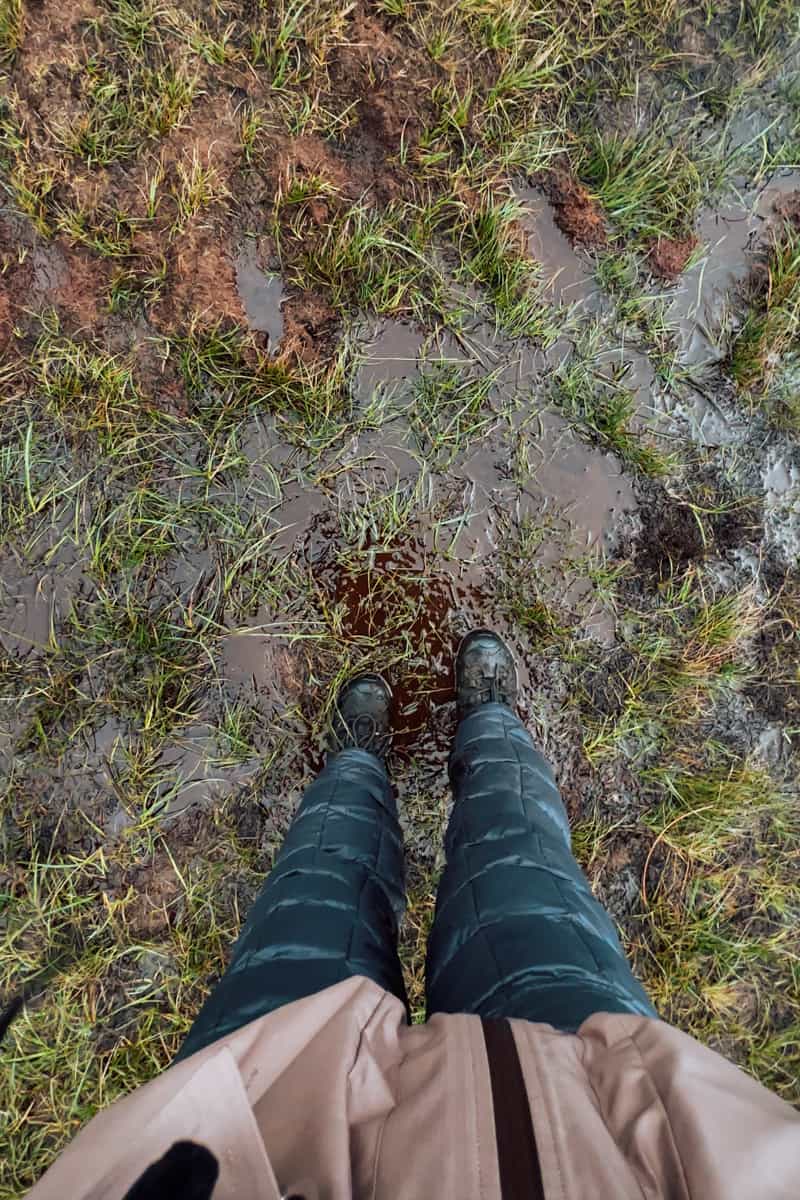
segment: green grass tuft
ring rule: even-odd
[[[800,331],[800,230],[792,222],[786,222],[778,233],[774,234],[767,256],[766,273],[758,282],[752,306],[732,345],[730,365],[733,377],[742,391],[761,398],[779,419],[795,427],[800,417],[800,406],[797,401],[792,373],[797,364],[797,342]],[[788,376],[784,384],[781,375]]]

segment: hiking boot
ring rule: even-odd
[[[391,739],[390,726],[391,688],[379,674],[361,674],[345,684],[338,693],[331,726],[331,751],[336,752],[347,749],[358,748],[369,752],[382,759],[386,756]]]
[[[512,654],[501,638],[495,633],[486,629],[478,629],[467,634],[462,641],[457,654],[455,670],[458,717],[462,718],[481,705],[490,702],[499,702],[514,710],[517,702],[517,672]]]

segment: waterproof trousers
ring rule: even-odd
[[[594,1012],[626,1012],[656,1016],[647,995],[632,974],[609,916],[597,901],[571,852],[568,819],[551,771],[517,716],[501,703],[489,703],[473,711],[459,724],[449,765],[454,804],[446,838],[446,859],[428,946],[426,980],[428,1012],[459,1012],[543,1022],[572,1033]],[[179,1054],[184,1057],[263,1014],[355,975],[364,975],[406,1002],[396,940],[404,903],[402,838],[393,791],[381,760],[365,751],[351,748],[333,756],[305,794],[281,850],[235,946],[229,968],[207,1000]]]

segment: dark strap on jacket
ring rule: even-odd
[[[481,1019],[490,1073],[502,1200],[545,1200],[541,1170],[527,1093],[518,1054],[511,1027],[507,1020]]]

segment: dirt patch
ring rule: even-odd
[[[698,243],[697,235],[692,234],[682,238],[660,237],[652,244],[648,253],[648,263],[653,274],[666,281],[674,281],[683,273]]]
[[[99,15],[97,4],[92,0],[78,0],[66,6],[58,0],[40,0],[25,6],[25,33],[21,49],[29,75],[33,78],[40,77],[55,65],[74,59],[80,45],[82,26]]]
[[[363,12],[357,12],[353,20],[347,45],[337,49],[331,64],[331,77],[334,89],[344,101],[358,104],[359,127],[391,151],[399,151],[402,143],[407,147],[416,147],[422,130],[434,113],[429,98],[435,80],[429,58],[417,47],[403,41],[377,19]]]
[[[279,196],[284,193],[293,180],[318,180],[333,193],[351,202],[358,198],[363,188],[363,180],[357,181],[349,167],[323,139],[312,134],[291,138],[280,138],[275,141],[270,153],[275,169],[275,193]],[[315,224],[323,224],[329,217],[329,208],[322,193],[320,198],[304,202]]]
[[[592,246],[604,245],[608,241],[604,215],[597,202],[566,166],[559,166],[538,181],[548,197],[553,208],[555,222],[561,230],[572,242]]]
[[[780,197],[775,204],[774,209],[775,213],[783,219],[789,221],[795,226],[800,228],[800,191],[796,191],[786,196]]]
[[[11,340],[13,331],[18,319],[23,317],[24,309],[29,302],[30,290],[33,277],[33,269],[29,248],[20,238],[17,222],[0,218],[0,347],[5,348]]]
[[[158,143],[158,161],[167,169],[180,166],[187,170],[196,162],[204,169],[215,170],[224,184],[241,161],[240,122],[236,110],[236,104],[229,88],[219,88],[214,95],[201,96],[192,107],[191,120],[177,125]]]
[[[745,503],[738,503],[733,507],[711,515],[710,523],[718,549],[725,551],[737,548],[752,543],[760,543],[764,535],[763,506],[753,499]]]
[[[174,922],[177,915],[176,906],[182,891],[182,885],[174,865],[165,851],[156,852],[153,859],[127,871],[120,883],[123,894],[130,888],[133,892],[132,899],[126,907],[126,920],[133,935],[138,938],[154,938],[164,933]]]
[[[69,333],[90,328],[95,330],[104,317],[104,298],[111,272],[109,265],[92,254],[60,238],[49,242],[41,238],[23,218],[3,219],[0,225],[0,344],[7,344],[13,328],[18,327],[25,333],[35,324],[35,315],[45,309],[56,309],[62,330]]]
[[[230,321],[246,326],[246,316],[237,285],[234,254],[228,239],[219,232],[208,228],[204,222],[197,220],[181,235],[169,256],[169,279],[165,296],[154,307],[150,315],[154,324],[164,330],[197,320],[201,326],[211,327],[222,321]]]
[[[309,364],[325,356],[333,342],[338,325],[337,313],[324,297],[313,291],[305,291],[288,297],[282,305],[283,323],[283,335],[278,348],[278,357],[283,361]]]
[[[642,531],[635,557],[636,567],[660,578],[667,578],[678,568],[687,563],[701,560],[705,555],[705,547],[700,526],[691,507],[651,493],[649,502],[642,502],[640,510],[642,522]]]
[[[110,277],[109,265],[87,251],[72,246],[60,239],[34,253],[34,277],[32,293],[38,305],[56,307],[62,319],[62,326],[68,330],[70,325],[85,329],[95,329],[102,315],[103,300]],[[53,274],[53,262],[57,265]]]

